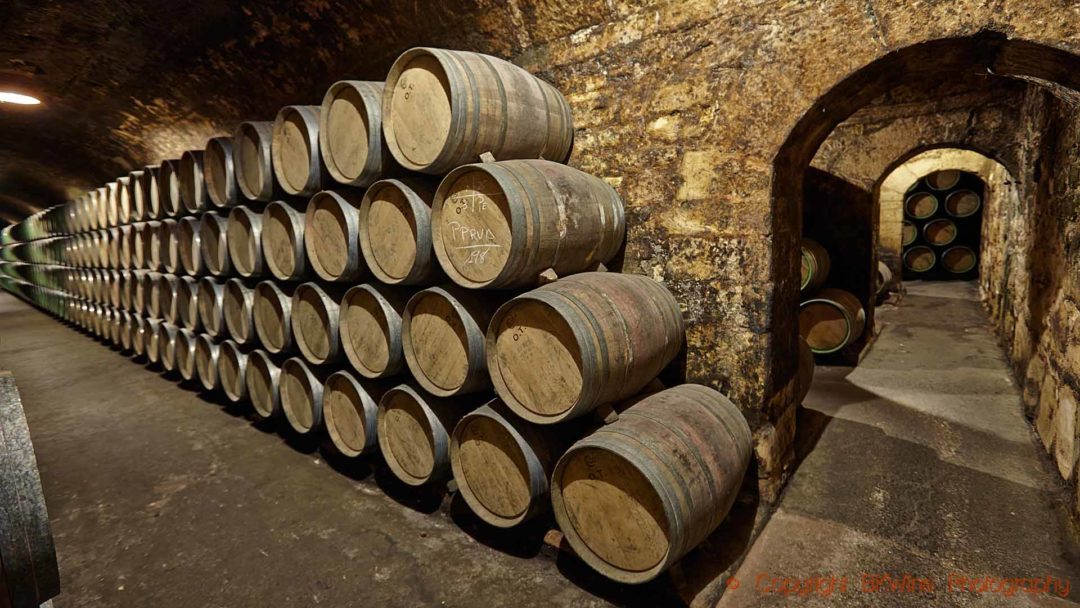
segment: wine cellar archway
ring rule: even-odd
[[[965,172],[978,176],[985,184],[984,203],[984,217],[994,217],[1006,199],[1014,200],[1018,196],[1015,179],[1005,165],[983,152],[971,149],[944,145],[939,147],[913,151],[898,160],[880,179],[874,191],[879,213],[877,248],[879,259],[888,266],[892,274],[891,288],[896,288],[902,283],[903,267],[901,256],[903,245],[904,203],[909,186],[935,172],[951,170]],[[984,241],[988,238],[1002,238],[1002,234],[992,234],[987,231],[1001,231],[1000,223],[988,223],[983,226]]]

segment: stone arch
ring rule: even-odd
[[[797,354],[797,312],[799,300],[799,251],[801,232],[804,177],[817,150],[836,127],[858,110],[895,87],[919,79],[929,83],[940,82],[959,70],[984,70],[989,75],[1012,77],[1051,87],[1080,91],[1080,56],[1071,51],[1035,41],[1010,37],[998,31],[984,31],[968,36],[943,38],[926,41],[916,41],[881,55],[840,79],[802,111],[773,156],[770,189],[771,258],[769,272],[773,289],[769,303],[770,333],[767,380],[765,384],[767,421],[760,433],[764,436],[794,436],[794,394]],[[783,459],[778,453],[783,445],[758,446],[766,477],[782,475]],[[1032,38],[1043,37],[1044,33],[1032,32]]]
[[[989,217],[1006,196],[1017,196],[1011,171],[1000,161],[988,154],[970,147],[962,147],[949,144],[939,144],[913,150],[891,164],[875,185],[874,196],[879,212],[877,247],[892,270],[894,284],[899,284],[902,273],[900,261],[903,215],[903,204],[907,188],[916,181],[936,171],[945,170],[959,170],[978,175],[987,187],[985,196]],[[985,235],[990,226],[984,228]]]

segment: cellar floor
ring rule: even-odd
[[[172,381],[4,293],[0,295],[0,369],[12,370],[21,393],[37,455],[57,549],[63,588],[55,607],[119,607],[432,606],[605,606],[609,603],[584,590],[603,593],[604,586],[569,582],[581,566],[535,554],[547,550],[538,536],[486,545],[469,534],[473,523],[459,508],[437,513],[441,502],[407,492],[378,471],[326,461],[318,446],[253,423],[239,413]]]
[[[4,294],[0,294],[0,369],[12,369],[21,390],[37,452],[58,551],[63,587],[57,608],[92,606],[516,606],[672,605],[678,602],[660,585],[625,587],[611,584],[542,543],[543,527],[510,534],[484,528],[460,505],[404,489],[371,463],[341,463],[315,443],[248,420],[239,409],[190,390]],[[789,578],[811,592],[792,603],[814,606],[1074,605],[1055,598],[948,592],[948,574],[1069,578],[1073,600],[1080,596],[1080,547],[1067,524],[1067,492],[1022,415],[1019,396],[970,284],[911,284],[901,306],[877,309],[884,330],[858,369],[820,369],[799,421],[800,462],[779,505],[745,558],[720,605],[738,608],[787,604],[775,579]],[[936,591],[863,592],[864,574],[884,573],[930,580]],[[721,531],[709,553],[734,545]],[[692,583],[702,572],[682,573]]]
[[[797,606],[1069,606],[1080,600],[1080,545],[1067,520],[1069,494],[1023,414],[1020,396],[972,283],[912,282],[899,307],[881,307],[875,312],[884,330],[858,368],[820,368],[798,419],[800,462],[776,510],[737,571],[738,589],[729,588],[720,605],[733,607],[789,605],[784,590],[804,593]],[[966,592],[962,577],[1026,577],[1070,582],[1067,602],[1054,593],[1004,595],[1001,584]],[[892,575],[897,587],[881,575]]]

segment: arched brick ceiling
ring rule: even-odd
[[[141,2],[126,0],[9,0],[0,4],[0,86],[20,83],[45,100],[45,105],[31,108],[0,105],[0,220],[20,217],[162,158],[177,158],[184,149],[203,148],[208,137],[231,132],[239,120],[271,119],[282,105],[298,103],[317,104],[328,85],[341,78],[382,79],[395,56],[410,46],[427,45],[476,50],[506,57],[604,20],[611,3],[574,0],[495,2],[491,0],[304,0]]]
[[[231,132],[237,122],[249,119],[272,119],[279,106],[296,103],[318,104],[329,83],[344,77],[381,80],[393,59],[404,49],[419,44],[478,49],[506,56],[518,50],[503,31],[511,21],[510,9],[498,3],[463,1],[408,2],[400,0],[310,0],[151,2],[112,0],[10,0],[0,4],[0,85],[22,84],[46,103],[37,107],[0,106],[0,216],[22,216],[137,168],[192,148],[202,148],[209,136]]]

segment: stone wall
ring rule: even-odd
[[[1080,211],[1080,105],[1073,96],[1044,94],[1024,104],[1031,145],[1025,148],[1021,195],[995,212],[996,230],[1007,234],[994,245],[990,260],[1004,281],[983,283],[987,306],[1024,391],[1024,402],[1039,437],[1064,479],[1075,486],[1080,446],[1076,421],[1078,415],[1077,394],[1080,389]]]
[[[919,5],[897,0],[762,3],[691,0],[464,0],[407,4],[389,1],[303,0],[239,3],[197,2],[182,9],[93,0],[61,9],[44,2],[21,5],[0,22],[13,50],[57,97],[47,118],[0,124],[0,136],[13,147],[0,155],[0,172],[32,174],[48,181],[61,181],[72,192],[115,178],[117,174],[203,146],[208,136],[231,132],[239,120],[268,119],[284,104],[318,102],[329,83],[339,78],[382,79],[393,57],[410,46],[425,45],[474,50],[509,58],[559,87],[571,102],[578,128],[572,164],[614,183],[627,204],[629,230],[622,270],[663,280],[681,301],[688,322],[686,378],[722,389],[741,407],[753,427],[763,495],[772,498],[792,461],[798,262],[803,172],[828,134],[849,115],[900,84],[948,81],[965,72],[1029,76],[1080,88],[1074,56],[1054,49],[1080,50],[1080,22],[1052,17],[1071,10],[1067,0],[954,1]],[[70,18],[39,18],[35,11],[71,11]],[[65,31],[43,31],[53,21],[71,24]]]
[[[892,269],[894,286],[899,286],[902,270],[900,235],[902,219],[902,199],[881,195],[880,188],[887,175],[916,154],[937,148],[948,147],[971,149],[1012,166],[1016,165],[1021,144],[1022,104],[1029,85],[1015,80],[977,75],[960,75],[955,79],[934,87],[923,83],[902,86],[861,109],[842,123],[832,132],[814,157],[812,166],[860,186],[878,197],[881,205],[875,243],[878,256]],[[899,184],[902,192],[923,174],[913,176],[909,183]],[[941,165],[932,170],[954,168]],[[977,171],[986,180],[990,175]]]

